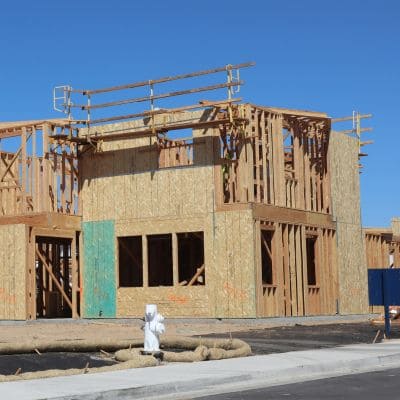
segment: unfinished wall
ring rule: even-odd
[[[100,241],[88,233],[87,227],[97,225],[101,221],[115,223],[115,228],[113,269],[118,270],[118,237],[140,236],[145,247],[148,235],[171,234],[176,238],[177,234],[187,232],[204,232],[205,285],[191,286],[181,286],[174,275],[174,286],[148,287],[148,277],[143,279],[143,287],[116,287],[116,317],[143,316],[145,304],[152,302],[158,304],[160,310],[165,316],[188,317],[255,317],[254,228],[251,210],[226,212],[215,212],[214,190],[215,170],[213,163],[213,129],[195,129],[193,133],[194,138],[187,166],[173,166],[177,155],[171,146],[166,150],[159,149],[155,137],[121,139],[102,143],[101,151],[94,152],[90,150],[80,158],[82,208],[84,225],[84,243],[85,309],[90,310],[89,302],[93,303],[94,277],[93,251],[99,251]],[[141,122],[132,122],[91,128],[104,133],[108,132],[117,134],[135,129]],[[185,119],[208,119],[208,112],[194,112],[168,116],[174,121]],[[143,260],[143,269],[148,268],[148,260]],[[143,247],[143,256],[148,258],[147,249]],[[96,316],[97,310],[89,315]],[[175,267],[177,262],[175,253],[174,258]]]
[[[180,286],[176,285],[170,286],[148,287],[146,281],[142,287],[118,287],[117,292],[117,317],[122,317],[133,316],[138,317],[144,314],[145,304],[152,303],[157,304],[160,312],[166,316],[185,317],[189,316],[196,317],[204,317],[209,316],[209,283],[211,279],[212,262],[210,232],[210,218],[200,217],[195,217],[191,218],[165,218],[154,220],[141,219],[133,220],[121,220],[116,223],[116,237],[137,236],[142,236],[145,242],[145,235],[166,234],[173,234],[187,232],[204,232],[204,250],[206,270],[206,285],[198,286]],[[146,246],[142,257],[147,258]],[[114,262],[118,264],[118,253]]]
[[[333,215],[337,225],[336,235],[337,239],[339,291],[339,314],[368,313],[368,287],[364,237],[361,226],[360,205],[360,191],[358,161],[358,144],[356,140],[344,134],[332,132],[329,144],[329,161],[331,177],[331,186]]]
[[[159,168],[161,151],[157,146],[155,137],[141,137],[117,140],[103,143],[100,151],[96,152],[90,150],[80,158],[82,211],[83,221],[89,221],[146,218],[160,218],[176,216],[189,216],[204,213],[211,210],[213,205],[212,129],[198,130],[193,131],[194,138],[192,146],[193,153],[193,165],[169,168]],[[92,128],[101,133],[113,132],[119,134],[130,131],[141,124],[140,120],[135,122],[108,125]],[[205,112],[184,113],[184,116],[174,115],[168,117],[176,121],[185,118],[204,118]]]
[[[256,282],[255,249],[254,243],[255,237],[255,223],[253,217],[252,210],[237,211],[217,212],[214,217],[214,228],[212,244],[213,248],[213,278],[210,284],[210,300],[213,308],[212,315],[216,317],[256,317]]]
[[[19,320],[26,319],[26,270],[27,248],[26,227],[22,224],[16,225],[0,225],[0,319]]]
[[[152,234],[173,234],[187,232],[204,232],[204,249],[205,285],[193,286],[180,286],[175,282],[174,286],[146,287],[118,287],[117,292],[117,317],[136,316],[141,316],[146,303],[153,302],[159,306],[159,310],[166,316],[183,317],[255,317],[255,279],[253,239],[253,222],[251,210],[240,211],[208,213],[206,217],[171,219],[120,221],[116,223],[116,236],[138,236]]]
[[[320,228],[301,225],[274,223],[266,220],[257,222],[256,249],[258,259],[257,280],[257,315],[263,317],[296,316],[330,314],[335,314],[337,298],[337,277],[335,232],[331,229]],[[267,246],[272,266],[271,277],[267,280],[263,279],[261,266],[262,250],[263,246]],[[270,244],[263,242],[263,236],[268,231],[271,239]],[[311,254],[309,244],[312,243]]]

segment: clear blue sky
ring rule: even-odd
[[[252,60],[257,63],[256,67],[243,71],[242,77],[246,82],[241,94],[245,100],[261,104],[325,111],[333,117],[348,115],[355,109],[365,113],[373,113],[374,117],[369,123],[375,130],[365,135],[365,139],[373,139],[376,143],[367,147],[368,157],[363,160],[364,168],[361,178],[363,223],[367,226],[387,226],[392,216],[400,214],[399,156],[400,140],[398,125],[400,86],[400,0],[330,0],[253,1],[197,0],[108,1],[102,0],[49,0],[21,1],[3,1],[0,14],[0,121],[61,116],[52,111],[52,86],[70,82],[74,87],[95,88]]]

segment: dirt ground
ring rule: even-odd
[[[62,340],[81,340],[86,339],[93,340],[106,338],[121,339],[138,339],[143,338],[142,327],[144,323],[139,319],[130,319],[128,320],[45,320],[13,322],[1,321],[0,326],[0,343],[17,343],[34,341],[39,342],[54,342]],[[368,320],[368,315],[359,317],[335,317],[315,318],[311,317],[299,318],[284,318],[229,320],[206,319],[196,320],[182,320],[167,319],[165,323],[167,335],[189,336],[215,334],[228,335],[233,332],[237,332],[287,326],[292,326],[296,324],[307,325],[320,325],[336,323],[345,323],[364,322]]]
[[[383,325],[374,325],[366,318],[355,319],[331,318],[322,319],[302,318],[295,321],[291,319],[249,320],[222,321],[214,320],[199,320],[195,321],[173,320],[166,321],[168,335],[216,337],[225,338],[230,337],[242,339],[251,346],[253,355],[257,355],[293,351],[331,347],[359,343],[372,343],[378,331],[380,331],[376,341],[380,342],[383,338]],[[141,328],[143,322],[139,320],[109,321],[70,321],[41,321],[18,323],[0,323],[0,343],[17,343],[35,341],[55,342],[62,340],[78,341],[84,339],[94,340],[98,338],[111,337],[115,339],[139,339],[144,337]],[[0,355],[0,374],[13,374],[18,370],[25,372],[52,369],[84,368],[88,366],[93,367],[112,364],[116,362],[102,353],[59,353]],[[400,338],[400,324],[393,324],[391,338]]]

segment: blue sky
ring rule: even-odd
[[[366,140],[375,140],[374,144],[365,148],[369,156],[363,159],[364,169],[361,175],[362,217],[365,226],[387,226],[392,216],[400,215],[399,155],[400,143],[397,121],[399,110],[400,78],[400,2],[395,0],[335,0],[247,1],[205,0],[135,1],[75,0],[63,1],[46,0],[26,1],[3,1],[0,13],[0,121],[61,116],[52,110],[52,89],[54,85],[68,83],[75,87],[94,88],[165,76],[251,60],[257,63],[256,67],[243,71],[242,76],[246,83],[241,92],[242,99],[260,104],[325,111],[332,117],[350,115],[354,109],[375,115],[367,124],[375,129],[364,136]]]

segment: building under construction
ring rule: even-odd
[[[366,255],[364,235],[360,221],[359,169],[360,139],[332,130],[332,120],[326,113],[287,109],[252,104],[234,97],[242,82],[237,71],[252,64],[243,64],[98,90],[75,90],[68,86],[57,87],[54,98],[55,106],[66,113],[65,118],[7,123],[0,123],[0,142],[13,141],[16,151],[0,153],[0,319],[28,319],[58,317],[89,318],[142,317],[145,303],[156,303],[163,315],[178,317],[242,318],[363,313],[368,312]],[[162,92],[163,84],[187,82],[196,78],[223,75],[224,81],[206,86]],[[180,97],[184,105],[163,108],[162,101]],[[121,93],[132,93],[140,89],[149,90],[149,95],[137,97],[119,97]],[[134,114],[126,111],[128,105],[145,105]],[[208,100],[189,102],[199,93],[210,96]],[[97,102],[102,95],[107,95],[113,101]],[[368,250],[374,233],[367,231]],[[119,108],[125,112],[105,113]]]

